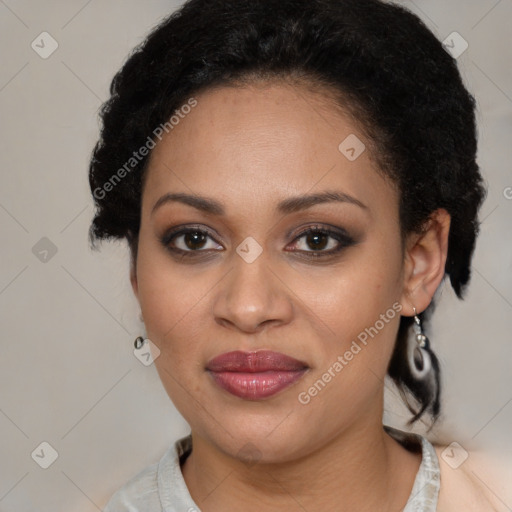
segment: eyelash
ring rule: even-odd
[[[302,230],[297,234],[292,243],[295,243],[306,235],[313,234],[322,234],[334,239],[340,244],[336,249],[332,249],[328,251],[295,251],[301,253],[304,258],[314,259],[332,256],[355,244],[355,240],[343,230],[337,231],[328,228],[315,225]],[[199,226],[191,226],[184,228],[178,228],[166,233],[159,239],[163,246],[170,251],[183,257],[202,257],[198,253],[210,251],[200,249],[187,251],[170,246],[176,237],[192,233],[197,233],[206,235],[215,241],[214,235],[208,230]]]

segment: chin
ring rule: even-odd
[[[303,422],[289,422],[285,420],[287,414],[280,413],[275,415],[268,415],[256,418],[252,415],[246,415],[238,421],[230,414],[230,421],[223,423],[223,427],[211,431],[211,423],[208,424],[207,439],[221,451],[230,456],[246,462],[250,465],[256,463],[283,463],[299,458],[307,452],[310,444],[307,430]]]

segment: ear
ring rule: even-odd
[[[451,218],[446,209],[437,209],[429,218],[422,234],[414,233],[409,236],[406,243],[404,266],[404,284],[402,296],[400,301],[403,307],[403,314],[407,316],[414,316],[413,305],[418,313],[424,311],[430,303],[433,296],[444,276],[448,249],[448,240]]]

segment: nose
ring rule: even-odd
[[[255,261],[249,263],[236,256],[231,270],[220,283],[213,307],[213,312],[216,322],[222,326],[248,333],[256,333],[271,325],[278,326],[290,322],[293,314],[292,294],[287,286],[278,276],[278,271],[272,269],[262,253]]]

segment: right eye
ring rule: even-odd
[[[168,249],[173,252],[178,253],[184,256],[196,256],[190,253],[205,252],[213,250],[218,251],[215,247],[219,245],[210,243],[210,247],[208,247],[208,239],[210,239],[214,242],[212,235],[209,231],[196,227],[189,227],[187,228],[177,229],[166,233],[161,239],[161,243]]]

